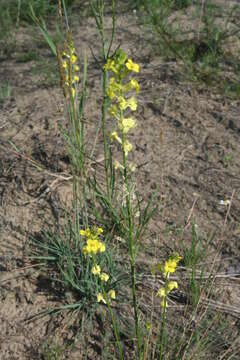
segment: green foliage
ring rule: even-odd
[[[58,0],[2,0],[0,2],[1,10],[1,14],[7,14],[13,24],[18,24],[21,22],[26,22],[31,23],[32,21],[31,15],[29,7],[31,5],[38,17],[46,18],[50,15],[57,14],[58,4]],[[65,4],[67,8],[70,8],[74,2],[74,0],[65,0]]]
[[[61,237],[58,233],[43,232],[32,238],[32,260],[42,265],[42,270],[52,287],[52,291],[57,292],[61,297],[65,298],[65,302],[70,305],[56,310],[58,311],[65,310],[71,310],[71,303],[73,309],[85,310],[89,314],[96,306],[96,294],[101,291],[101,287],[97,277],[93,275],[91,271],[93,264],[92,258],[87,256],[83,255],[82,249],[85,243],[74,230],[73,225],[69,218],[68,225]],[[117,254],[114,259],[110,249],[107,249],[102,255],[98,255],[98,265],[103,269],[107,269],[110,278],[106,284],[106,291],[116,288],[117,284],[116,279],[119,272],[116,267]],[[49,273],[53,276],[49,278]]]

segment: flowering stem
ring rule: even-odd
[[[110,201],[110,183],[109,170],[109,153],[107,137],[105,129],[106,110],[107,106],[107,98],[106,94],[107,84],[107,74],[105,70],[103,70],[102,79],[102,89],[103,99],[102,108],[101,121],[101,125],[104,143],[104,154],[105,174],[106,178],[107,196]],[[104,56],[105,58],[105,50],[103,46]]]
[[[169,273],[166,277],[165,286],[165,293],[166,295],[163,300],[163,305],[161,315],[161,321],[160,338],[160,351],[159,360],[162,360],[163,356],[163,351],[165,343],[165,336],[166,318],[167,298],[168,287],[169,281]]]
[[[110,314],[111,319],[113,327],[114,334],[116,341],[120,358],[122,360],[124,360],[123,354],[119,339],[117,326],[115,320],[111,306],[108,296],[108,295],[105,290],[103,285],[101,282],[101,286],[102,292],[106,301],[107,307]]]
[[[132,295],[134,312],[135,326],[135,331],[137,342],[137,350],[138,358],[140,359],[141,346],[139,328],[139,322],[137,305],[136,286],[135,262],[133,234],[133,226],[132,219],[131,202],[129,185],[128,176],[128,172],[127,165],[125,148],[126,138],[124,131],[122,131],[122,153],[123,157],[124,177],[124,182],[126,189],[127,194],[126,197],[126,201],[128,220],[128,244],[130,259],[131,281]],[[120,119],[124,118],[123,117],[123,113],[121,110]]]

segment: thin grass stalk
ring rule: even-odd
[[[65,4],[65,0],[62,0],[63,9],[64,13],[64,17],[66,22],[66,26],[68,31],[70,30],[68,19],[67,12]]]

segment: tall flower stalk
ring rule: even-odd
[[[66,102],[67,111],[69,120],[70,133],[65,135],[71,160],[73,179],[73,191],[74,213],[74,219],[76,234],[79,234],[79,225],[80,221],[79,216],[79,208],[78,203],[80,199],[79,194],[83,194],[82,200],[85,205],[85,178],[86,174],[85,167],[84,140],[84,123],[82,120],[85,95],[87,72],[87,61],[85,56],[84,63],[82,81],[82,92],[79,92],[79,84],[80,80],[79,75],[80,70],[77,61],[78,61],[73,43],[71,30],[68,30],[66,39],[63,50],[61,52],[57,46],[56,49],[56,55],[57,55],[60,83]]]
[[[107,94],[110,102],[109,113],[115,120],[115,130],[111,132],[110,139],[120,145],[122,156],[122,164],[117,161],[114,162],[115,169],[119,170],[123,178],[123,183],[125,195],[125,199],[124,199],[127,212],[126,222],[127,238],[127,242],[129,254],[131,279],[132,298],[134,311],[135,327],[135,332],[137,343],[137,357],[140,358],[141,348],[139,321],[139,317],[137,305],[136,286],[135,257],[134,230],[133,216],[130,183],[130,178],[129,174],[134,168],[132,164],[128,162],[127,158],[129,153],[133,149],[132,145],[127,138],[127,135],[131,129],[135,128],[136,122],[133,117],[126,114],[130,111],[133,112],[137,110],[137,101],[132,92],[138,93],[139,89],[139,83],[134,79],[129,79],[129,74],[139,72],[139,65],[132,62],[132,60],[127,58],[126,54],[122,50],[118,50],[115,54],[114,58],[108,59],[104,67],[104,69],[110,72],[112,76],[110,77],[107,89]]]
[[[165,282],[164,286],[159,289],[155,295],[161,299],[160,305],[161,307],[161,324],[159,336],[159,352],[160,350],[159,360],[163,360],[163,351],[165,347],[166,331],[166,317],[168,304],[167,297],[169,293],[173,290],[178,288],[178,282],[170,280],[170,275],[175,272],[179,261],[182,259],[178,254],[176,254],[169,257],[164,264],[159,263],[154,266],[153,271],[159,270],[161,272]]]

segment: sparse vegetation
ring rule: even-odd
[[[230,41],[237,41],[239,31],[236,20],[240,14],[238,8],[227,9],[210,1],[172,0],[122,1],[122,5],[136,22],[132,37],[135,42],[137,30],[143,24],[145,53],[126,51],[123,39],[119,43],[118,20],[123,19],[121,2],[98,0],[85,1],[92,32],[90,50],[82,45],[84,38],[77,38],[75,24],[68,12],[72,5],[83,6],[76,1],[21,1],[2,2],[0,25],[4,32],[0,39],[5,45],[1,50],[2,60],[12,58],[11,69],[20,68],[23,75],[0,86],[0,106],[10,97],[13,83],[26,95],[29,73],[37,77],[37,86],[47,93],[43,102],[30,90],[28,96],[41,113],[40,117],[28,109],[28,99],[24,98],[27,116],[17,113],[16,132],[11,129],[0,143],[4,150],[0,163],[0,200],[5,212],[11,214],[11,203],[5,201],[13,183],[27,198],[15,197],[18,209],[29,209],[29,223],[21,218],[23,228],[14,225],[14,216],[9,220],[4,213],[0,236],[4,237],[8,225],[24,238],[21,262],[9,244],[1,271],[18,270],[25,283],[6,287],[0,293],[0,301],[8,306],[8,290],[12,290],[16,304],[26,303],[32,310],[24,315],[24,326],[38,320],[40,335],[30,346],[16,351],[20,359],[73,359],[200,360],[227,360],[239,358],[239,308],[230,298],[230,293],[238,294],[235,288],[240,272],[239,261],[223,269],[224,254],[235,260],[230,254],[228,230],[235,241],[239,236],[239,225],[236,220],[239,212],[239,198],[235,192],[240,170],[234,156],[238,143],[229,141],[240,131],[234,116],[228,121],[214,109],[214,124],[205,125],[204,111],[196,100],[205,92],[216,92],[215,108],[223,95],[226,102],[238,97],[238,50],[230,48]],[[176,90],[179,80],[182,92],[187,85],[187,94],[200,89],[194,104],[194,114],[198,111],[204,117],[192,124],[187,114],[190,105],[183,96],[179,102]],[[20,32],[22,26],[38,33],[28,47],[19,50],[17,28]],[[145,58],[159,55],[162,61],[152,77]],[[167,67],[173,64],[180,77],[170,76],[168,93],[160,87],[168,77]],[[10,338],[8,325],[2,342],[8,344],[3,353],[7,355],[14,337]],[[222,144],[215,129],[217,125],[229,133]],[[164,141],[169,138],[174,133],[174,147],[169,154]],[[26,121],[31,132],[31,148],[25,144]],[[10,154],[24,175],[19,176],[14,162],[10,163]],[[220,179],[212,182],[213,172],[217,169]],[[37,227],[31,220],[35,210],[38,218]],[[4,131],[6,126],[6,106],[3,113]],[[199,137],[203,128],[209,130],[206,136]],[[2,284],[11,284],[12,278],[3,279]],[[179,178],[172,174],[172,167],[176,167]],[[52,113],[48,107],[51,100],[55,107]],[[39,298],[44,298],[44,306],[38,306]],[[163,128],[169,126],[166,131],[159,128],[159,117]],[[154,114],[154,123],[147,121]],[[223,182],[227,177],[230,188]],[[37,37],[40,33],[45,45]],[[0,81],[5,75],[0,70]],[[216,216],[207,222],[213,212]],[[148,155],[155,151],[156,158]],[[147,136],[148,127],[153,132]],[[65,198],[69,191],[71,200]]]
[[[168,59],[172,59],[183,63],[185,76],[187,74],[190,79],[202,82],[209,86],[217,87],[221,91],[225,91],[228,86],[232,88],[236,87],[236,96],[238,96],[237,86],[238,82],[238,72],[235,71],[236,66],[239,62],[239,49],[237,53],[232,47],[233,43],[238,43],[240,29],[236,20],[239,15],[239,9],[238,5],[227,8],[222,4],[212,1],[175,1],[171,0],[167,1],[163,0],[153,1],[144,1],[139,8],[141,18],[145,19],[145,24],[148,29],[148,33],[152,33],[152,42],[156,52]],[[232,78],[226,78],[226,72],[231,72]]]

